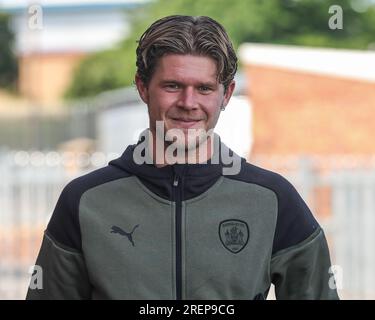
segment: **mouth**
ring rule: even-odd
[[[201,119],[195,119],[177,118],[172,118],[172,121],[179,127],[185,128],[189,128],[193,126],[201,121]]]

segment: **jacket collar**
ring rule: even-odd
[[[142,163],[138,165],[134,160],[134,150],[143,141],[140,139],[137,144],[128,146],[120,158],[111,161],[109,164],[118,168],[126,171],[138,177],[145,186],[158,195],[166,199],[172,199],[172,188],[173,180],[176,175],[182,180],[183,192],[183,200],[195,197],[210,188],[223,174],[223,169],[226,165],[223,163],[222,154],[223,151],[227,152],[234,157],[239,157],[222,142],[219,136],[215,132],[214,139],[219,139],[214,144],[213,156],[206,163],[190,164],[179,164],[167,165],[163,167],[157,167],[153,164]],[[241,157],[240,162],[247,161]]]

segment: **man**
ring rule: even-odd
[[[171,16],[155,22],[141,37],[137,50],[137,71],[135,82],[142,100],[147,104],[150,120],[149,129],[144,132],[136,145],[128,146],[123,155],[105,167],[73,180],[63,190],[47,228],[36,264],[43,269],[43,289],[29,289],[27,299],[265,299],[273,282],[277,299],[338,299],[336,289],[330,287],[330,257],[324,233],[293,186],[278,174],[251,165],[234,153],[212,132],[222,111],[228,103],[235,87],[233,79],[237,68],[237,59],[231,43],[223,27],[209,17]]]

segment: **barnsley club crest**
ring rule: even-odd
[[[249,229],[247,223],[243,221],[235,219],[226,220],[221,222],[219,226],[219,233],[220,239],[226,249],[227,249],[233,253],[237,253],[241,251],[246,245],[248,241],[249,237]]]

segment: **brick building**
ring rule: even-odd
[[[243,44],[239,52],[248,78],[248,93],[253,105],[253,140],[252,154],[267,154],[288,155],[292,154],[317,155],[353,154],[360,155],[375,154],[375,145],[373,136],[375,128],[375,52],[313,48],[277,45]]]

